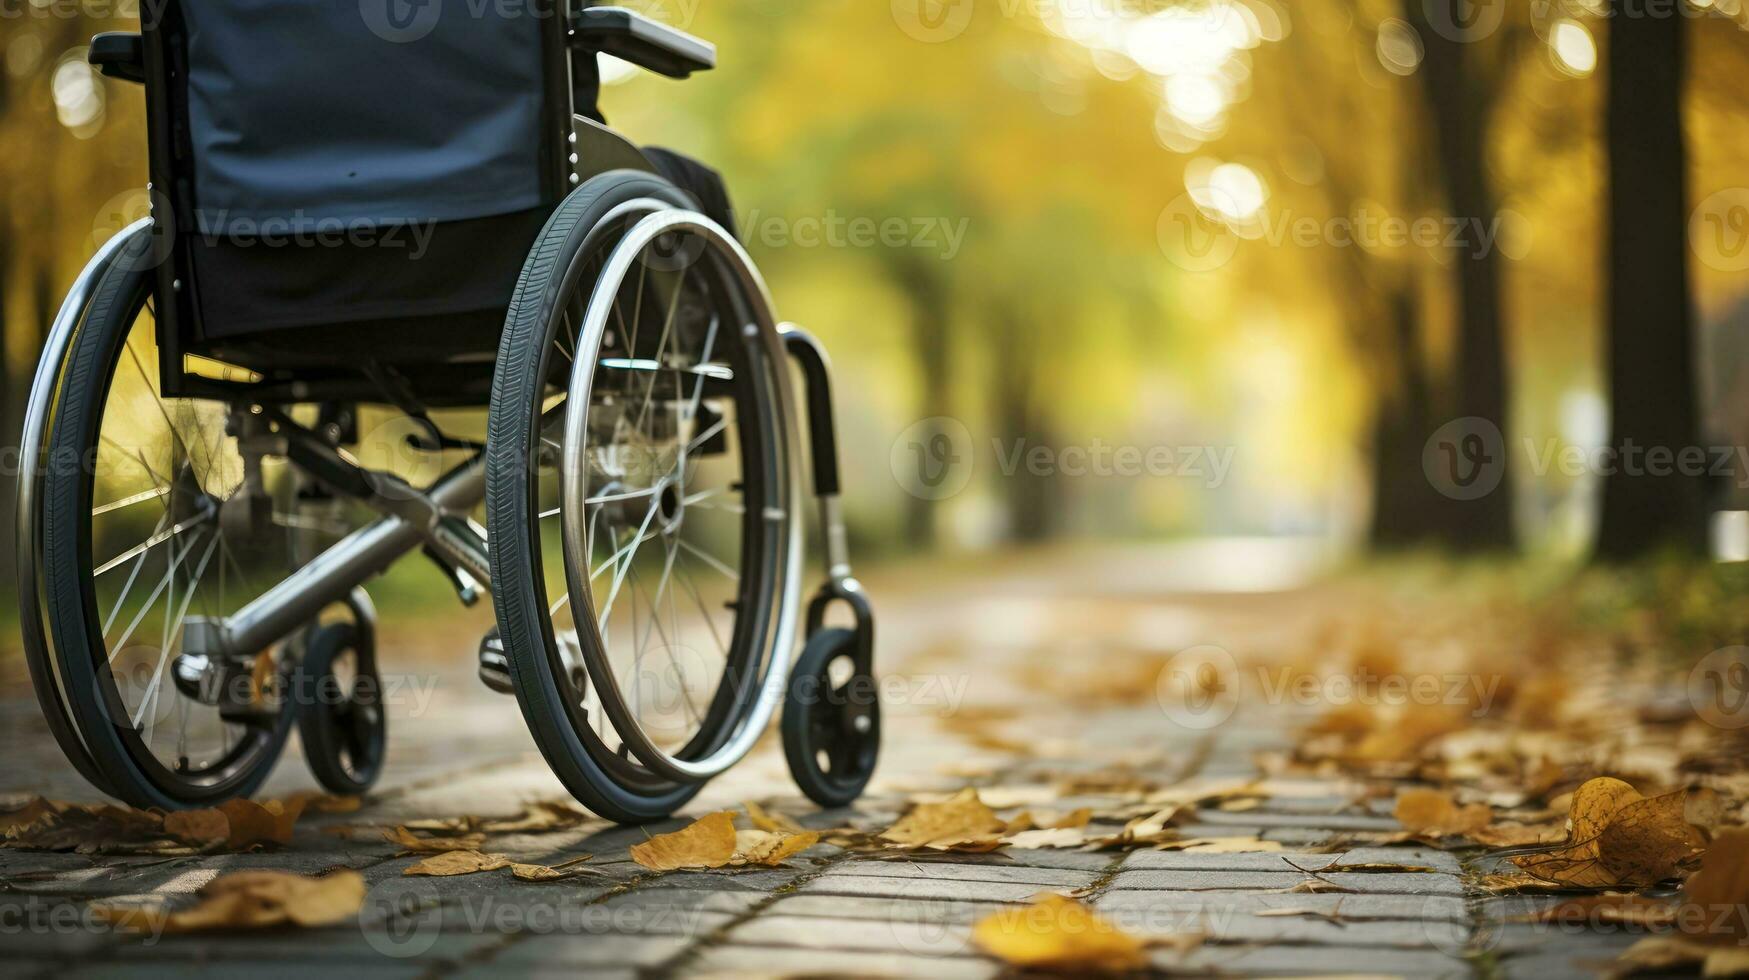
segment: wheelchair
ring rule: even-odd
[[[332,793],[363,794],[383,771],[390,692],[378,665],[376,609],[364,586],[415,550],[435,564],[463,604],[490,593],[498,627],[480,643],[480,679],[516,699],[544,759],[582,805],[625,824],[667,817],[754,748],[782,705],[782,746],[800,788],[824,807],[850,804],[868,784],[879,748],[871,608],[848,563],[827,356],[808,332],[777,320],[763,279],[734,235],[727,194],[714,171],[674,152],[639,147],[607,126],[596,108],[602,54],[678,79],[715,66],[714,46],[625,9],[540,0],[519,5],[170,1],[137,32],[98,35],[89,58],[104,75],[144,85],[152,212],[105,243],[77,278],[54,321],[29,397],[17,510],[23,641],[46,723],[75,768],[98,790],[137,807],[202,808],[258,790],[296,727],[313,775]],[[803,608],[805,461],[820,514],[826,581]],[[441,420],[483,408],[486,419],[473,436]]]

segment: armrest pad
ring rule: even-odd
[[[97,67],[103,76],[141,83],[145,80],[143,39],[141,34],[130,32],[105,32],[94,35],[88,50],[88,62]]]
[[[716,66],[716,49],[713,44],[622,7],[588,7],[577,11],[572,19],[573,43],[588,50],[606,53],[670,78],[686,78],[694,72],[708,70]]]

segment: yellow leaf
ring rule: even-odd
[[[431,876],[442,877],[463,875],[499,869],[511,865],[510,861],[501,855],[487,854],[470,850],[455,850],[429,857],[403,870],[403,876]]]
[[[442,853],[458,850],[477,850],[484,845],[485,834],[467,834],[453,837],[425,838],[417,836],[403,826],[397,826],[391,830],[383,831],[382,835],[385,840],[401,847],[404,853]]]
[[[800,833],[805,830],[801,825],[787,815],[771,813],[755,802],[747,801],[743,804],[746,809],[754,829],[771,832]]]
[[[232,850],[240,850],[264,843],[287,845],[291,842],[293,831],[304,805],[302,801],[294,801],[289,805],[276,800],[261,804],[241,798],[226,801],[217,808],[226,818],[229,824],[229,833],[225,846]]]
[[[66,805],[53,802],[39,796],[30,800],[18,808],[0,813],[0,837],[13,838],[52,821],[56,815],[66,809]]]
[[[1680,928],[1693,940],[1716,945],[1749,945],[1749,928],[1739,910],[1749,906],[1749,830],[1735,829],[1721,832],[1702,859],[1700,869],[1689,878],[1684,887],[1684,912]]]
[[[736,852],[736,834],[731,811],[711,813],[679,831],[655,836],[630,848],[632,858],[639,866],[659,871],[667,871],[685,868],[717,868],[728,864]]]
[[[337,924],[357,914],[366,892],[364,878],[355,871],[344,870],[313,878],[277,871],[248,871],[219,876],[200,890],[201,901],[192,908],[176,911],[137,906],[93,905],[92,912],[119,928],[130,931],[175,932],[254,929],[289,924],[308,928]]]
[[[165,832],[182,840],[194,843],[214,843],[227,840],[230,836],[230,822],[225,813],[216,808],[168,813],[165,817],[163,825]]]
[[[1394,816],[1405,828],[1414,833],[1435,837],[1470,835],[1487,826],[1492,820],[1492,810],[1488,805],[1480,803],[1459,807],[1450,793],[1427,789],[1413,789],[1404,792],[1397,799]]]
[[[1007,964],[1024,969],[1096,972],[1120,972],[1141,969],[1147,964],[1142,942],[1116,927],[1079,902],[1057,895],[1047,894],[1036,897],[1030,905],[1004,909],[978,922],[973,931],[974,942],[985,952]]]
[[[1684,818],[1684,794],[1680,792],[1647,799],[1622,780],[1604,777],[1587,781],[1573,793],[1566,845],[1546,852],[1515,857],[1512,862],[1539,878],[1573,887],[1602,888],[1623,885],[1645,887],[1672,875],[1680,863],[1699,851],[1704,842]]]
[[[1000,836],[1007,825],[980,800],[975,788],[965,788],[943,803],[921,803],[880,835],[883,839],[902,846],[968,850],[1000,846]]]
[[[735,852],[729,863],[733,865],[755,864],[778,865],[791,856],[817,843],[820,835],[812,831],[797,833],[769,832],[762,830],[745,830],[736,832]]]

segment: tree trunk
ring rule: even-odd
[[[1375,413],[1373,432],[1373,508],[1368,538],[1374,548],[1387,550],[1406,548],[1437,542],[1441,537],[1441,520],[1447,516],[1446,500],[1435,492],[1423,467],[1423,447],[1433,429],[1432,389],[1420,339],[1420,305],[1412,284],[1394,290],[1388,299],[1392,343],[1388,344],[1393,365],[1390,378],[1380,385],[1382,392]]]
[[[1058,527],[1060,486],[1056,472],[1035,472],[1026,465],[1026,451],[1039,445],[1055,447],[1055,442],[1039,408],[1037,388],[1039,366],[1036,333],[1022,315],[999,311],[992,326],[991,391],[993,397],[992,416],[1004,454],[1018,452],[1018,467],[1011,472],[998,471],[999,493],[1004,505],[1008,537],[1015,542],[1030,543],[1048,538]]]
[[[1458,300],[1454,407],[1458,418],[1480,418],[1497,427],[1505,438],[1508,431],[1508,388],[1503,329],[1501,268],[1497,237],[1497,204],[1486,170],[1486,143],[1489,94],[1474,63],[1476,43],[1458,41],[1430,26],[1423,3],[1467,4],[1470,0],[1404,0],[1405,15],[1420,29],[1426,51],[1419,75],[1433,119],[1432,138],[1444,197],[1454,220],[1466,222],[1453,262]],[[1483,551],[1511,548],[1515,542],[1510,481],[1503,481],[1499,488],[1476,499],[1449,502],[1448,544],[1456,550]],[[1450,12],[1446,23],[1462,23],[1455,10]]]
[[[950,402],[950,380],[949,359],[951,351],[947,304],[948,292],[936,269],[932,269],[923,260],[899,258],[895,268],[895,277],[911,301],[912,354],[916,364],[916,375],[922,382],[916,411],[919,421],[947,415]],[[904,537],[912,549],[924,550],[933,546],[936,540],[935,511],[937,500],[909,491],[905,505]],[[921,433],[925,446],[940,443],[944,432]],[[970,466],[970,460],[942,460],[945,465]]]
[[[1603,481],[1603,510],[1595,554],[1605,560],[1632,559],[1666,547],[1697,555],[1705,554],[1707,509],[1705,478],[1697,473],[1683,476],[1676,465],[1684,449],[1703,453],[1697,405],[1687,238],[1686,161],[1681,119],[1686,17],[1629,17],[1618,0],[1609,28],[1606,123],[1609,177],[1608,310],[1613,466]]]

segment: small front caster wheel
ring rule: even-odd
[[[382,685],[376,666],[373,642],[360,640],[360,628],[350,621],[312,627],[307,637],[296,688],[298,725],[308,765],[321,786],[338,795],[362,795],[381,773],[386,741],[386,713],[382,704]]]
[[[873,774],[880,744],[880,705],[872,676],[857,668],[856,633],[850,629],[824,628],[811,636],[792,673],[782,719],[783,744],[792,774],[806,795],[824,808],[847,806],[859,797]]]

